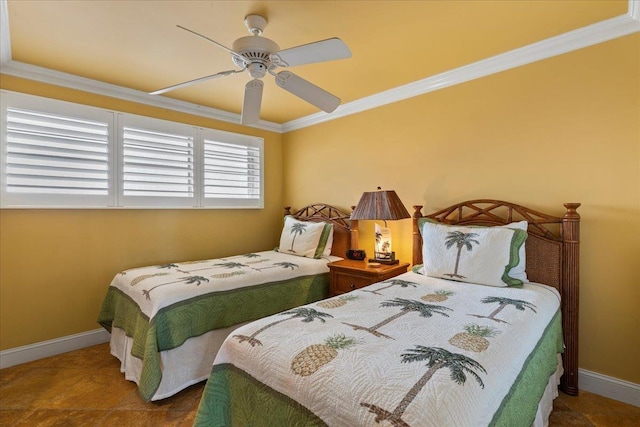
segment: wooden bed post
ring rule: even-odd
[[[566,349],[564,356],[564,374],[561,380],[561,387],[566,394],[573,395],[578,395],[578,333],[579,291],[579,238],[580,216],[576,211],[581,203],[565,203],[566,212],[562,219],[561,231],[563,242],[563,257],[564,263],[562,271],[562,298],[568,302],[562,315],[564,338]]]
[[[422,241],[420,231],[418,228],[418,224],[417,219],[421,218],[422,216],[421,210],[423,206],[421,205],[413,205],[414,212],[413,217],[413,247],[415,248],[422,247]],[[412,265],[420,264],[420,258],[421,254],[419,255],[414,249],[413,254]]]

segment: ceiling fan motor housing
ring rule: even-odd
[[[249,64],[247,67],[252,77],[256,78],[260,78],[264,76],[266,71],[271,64],[269,55],[280,50],[279,46],[274,42],[268,38],[256,36],[248,36],[237,39],[232,46],[232,50],[246,59]],[[235,64],[239,67],[244,67],[246,63],[238,56],[233,55],[232,58]]]

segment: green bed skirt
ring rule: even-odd
[[[308,276],[232,290],[210,293],[191,298],[161,309],[152,320],[141,312],[138,306],[131,298],[115,287],[110,287],[104,300],[97,322],[110,332],[113,326],[124,330],[127,336],[133,338],[132,355],[144,361],[138,388],[141,398],[150,401],[161,383],[162,375],[159,352],[179,347],[189,338],[199,336],[212,330],[231,326],[236,324],[254,320],[295,307],[311,303],[328,297],[329,289],[329,276],[327,272],[319,275]]]

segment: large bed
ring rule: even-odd
[[[423,217],[420,206],[415,206],[413,269],[394,278],[341,295],[262,318],[235,330],[224,342],[216,357],[196,415],[195,426],[294,425],[366,426],[371,425],[413,426],[467,426],[490,425],[517,426],[545,426],[559,387],[567,394],[577,395],[577,351],[579,227],[578,203],[566,203],[564,216],[547,215],[513,203],[487,199],[463,202]],[[357,233],[357,221],[351,221],[352,230]]]
[[[351,231],[349,225],[349,215],[327,204],[312,204],[292,213],[289,207],[285,208],[285,219],[279,247],[273,250],[205,260],[174,262],[125,270],[115,275],[108,289],[97,321],[111,333],[110,342],[111,353],[121,361],[121,369],[126,379],[136,382],[140,396],[147,401],[166,398],[191,385],[207,379],[218,348],[229,333],[239,326],[256,319],[325,298],[329,295],[329,270],[326,263],[341,259],[351,247]]]

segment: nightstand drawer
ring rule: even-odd
[[[373,283],[371,278],[365,277],[361,277],[342,273],[335,275],[335,293],[346,293],[356,289],[364,287],[369,285]]]
[[[350,260],[335,261],[328,264],[330,271],[330,296],[333,296],[349,292],[370,285],[374,283],[392,278],[407,271],[409,263],[400,263],[392,265],[379,265],[375,266],[370,264],[365,261]]]

